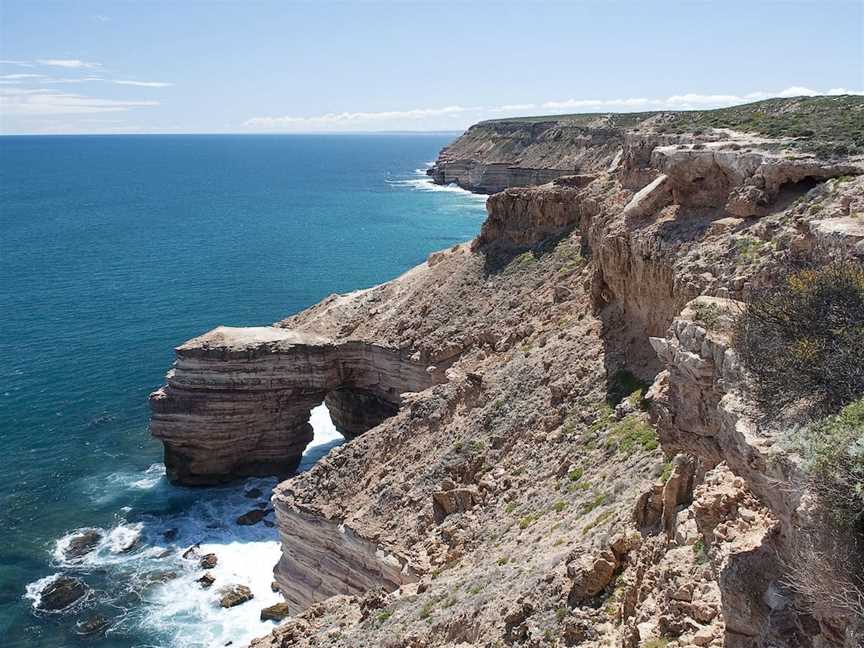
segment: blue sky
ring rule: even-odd
[[[864,90],[864,3],[860,0],[769,1],[497,2],[280,2],[228,0],[213,2],[0,0],[0,133],[157,132],[293,132],[395,130],[460,130],[479,120],[507,115],[716,107],[770,96]]]

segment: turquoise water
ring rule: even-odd
[[[270,601],[269,573],[278,551],[275,530],[262,524],[239,528],[231,520],[257,502],[242,495],[250,486],[271,487],[269,479],[216,489],[192,490],[167,485],[160,463],[160,447],[147,434],[147,394],[161,383],[176,345],[219,324],[248,325],[274,322],[327,296],[382,282],[423,261],[429,252],[475,236],[484,217],[483,200],[455,189],[433,187],[421,172],[451,138],[445,135],[359,135],[355,136],[116,136],[0,138],[0,435],[5,458],[0,465],[0,633],[4,646],[218,646],[266,633],[269,626],[257,620],[259,609]],[[214,605],[215,591],[205,592],[193,581],[200,573],[175,551],[198,541],[220,554],[219,580],[252,584],[257,599],[226,612]],[[92,589],[86,599],[63,613],[49,614],[34,610],[35,582],[59,573],[77,575]],[[96,551],[77,562],[65,560],[57,547],[70,532],[93,527],[105,536]],[[315,417],[316,443],[304,466],[340,441],[324,410]],[[107,634],[81,639],[75,624],[96,612],[110,620]],[[121,550],[137,537],[131,551]]]

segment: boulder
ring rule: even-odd
[[[103,537],[102,533],[94,529],[89,529],[81,532],[72,537],[69,542],[63,553],[66,559],[75,559],[80,558],[94,550],[101,541]]]
[[[85,596],[88,589],[83,582],[75,578],[67,576],[60,576],[44,587],[40,593],[39,608],[48,611],[58,611],[67,608]]]
[[[614,555],[611,551],[605,551],[596,557],[584,555],[567,564],[567,575],[573,581],[569,595],[570,603],[577,603],[596,595],[603,591],[613,578],[618,562]]]
[[[218,558],[215,553],[209,553],[203,556],[202,556],[199,562],[199,566],[203,569],[211,569],[215,567],[218,562]]]
[[[441,521],[448,515],[467,511],[474,507],[481,499],[478,489],[474,486],[468,487],[447,487],[452,486],[452,482],[448,483],[442,483],[443,490],[432,493],[433,505],[433,510],[436,520]]]
[[[285,602],[280,602],[262,609],[260,615],[260,619],[263,621],[269,620],[280,621],[290,615],[289,604]]]
[[[197,581],[200,585],[202,589],[206,589],[210,587],[215,582],[215,578],[210,572],[205,572]]]
[[[221,608],[230,608],[244,603],[254,598],[253,594],[247,586],[234,584],[224,587],[219,591],[220,601]]]

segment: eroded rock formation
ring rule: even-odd
[[[231,328],[219,327],[176,348],[177,361],[167,378],[167,384],[151,395],[151,433],[164,443],[166,468],[171,481],[191,485],[210,484],[250,475],[291,474],[313,434],[308,422],[310,409],[326,400],[333,407],[334,423],[347,436],[357,435],[396,412],[403,392],[420,391],[442,378],[440,372],[412,360],[399,350],[360,341],[334,342],[322,336],[276,327]]]

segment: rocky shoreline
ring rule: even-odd
[[[254,646],[562,646],[858,646],[863,622],[830,605],[807,613],[783,581],[783,568],[795,539],[810,524],[806,501],[776,484],[796,483],[798,469],[779,447],[776,431],[757,422],[729,336],[730,321],[752,291],[772,284],[790,259],[818,261],[864,255],[864,160],[860,157],[820,158],[795,148],[798,140],[717,128],[668,133],[669,118],[656,114],[636,117],[591,116],[583,122],[505,120],[478,124],[444,150],[430,174],[436,181],[494,194],[487,201],[488,217],[475,241],[432,254],[426,262],[389,283],[324,301],[268,328],[216,329],[179,347],[167,385],[152,395],[153,434],[164,443],[169,476],[178,483],[201,485],[252,474],[289,474],[306,444],[309,408],[325,400],[338,428],[353,438],[303,474],[279,484],[272,499],[283,550],[274,578],[292,616]]]

